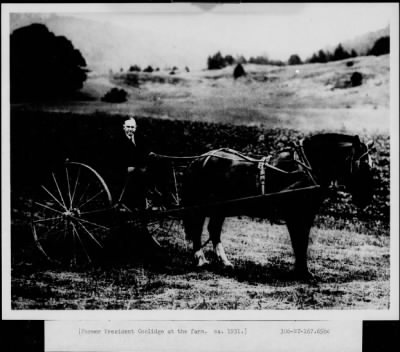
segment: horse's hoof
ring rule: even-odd
[[[202,260],[201,262],[197,262],[196,267],[196,268],[200,269],[206,267],[210,265],[210,262],[207,260]]]
[[[233,269],[234,267],[234,266],[231,262],[227,261],[229,262],[221,262],[224,268],[227,269]]]
[[[297,280],[304,281],[310,283],[314,283],[317,281],[317,277],[313,274],[307,269],[303,270],[296,270],[294,271],[294,275]]]

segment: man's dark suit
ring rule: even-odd
[[[146,190],[148,186],[146,180],[146,171],[149,151],[140,135],[135,135],[134,139],[136,143],[134,143],[124,134],[121,139],[118,147],[121,167],[123,168],[126,175],[126,181],[124,194],[121,201],[130,208],[142,208],[146,206],[145,198],[146,196]],[[134,170],[128,173],[128,167],[134,167]]]

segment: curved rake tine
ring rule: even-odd
[[[56,179],[55,176],[54,172],[53,171],[52,175],[57,188],[59,194],[63,204],[64,204],[64,208],[67,209],[67,207],[63,197],[60,189]]]
[[[76,256],[76,251],[77,253],[76,246],[77,248],[76,243],[76,238],[74,232],[73,233],[72,239],[73,241],[73,247],[72,249],[73,253],[73,257],[72,266],[76,266],[77,261]]]
[[[83,250],[90,264],[91,262],[92,264],[92,261],[86,249],[86,247],[85,247],[81,238],[79,235],[79,234],[74,223],[72,223],[73,231],[81,244]]]
[[[55,224],[42,235],[42,237],[44,237],[49,234],[61,224],[63,222],[58,222]],[[36,228],[34,225],[35,235],[36,233]],[[37,240],[39,241],[38,237]]]
[[[103,248],[103,245],[99,242],[98,241],[94,236],[83,224],[79,223],[79,224],[87,233],[98,246],[100,246],[100,248]]]
[[[45,186],[41,185],[42,188],[57,202],[60,206],[66,210],[67,210],[67,208],[48,190]]]
[[[49,261],[53,261],[47,254],[43,248],[39,240],[36,232],[36,228],[34,226],[33,229],[34,240],[39,250]]]

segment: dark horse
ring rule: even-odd
[[[229,149],[222,149],[209,152],[197,159],[188,167],[183,187],[183,199],[185,207],[192,208],[184,218],[184,225],[187,238],[192,239],[195,256],[198,267],[208,263],[202,250],[201,236],[205,218],[209,217],[208,229],[217,258],[226,266],[232,266],[225,254],[221,241],[221,232],[224,219],[228,216],[245,215],[282,221],[286,224],[290,235],[295,257],[295,273],[302,277],[308,277],[307,252],[310,230],[319,208],[329,189],[334,185],[344,186],[351,195],[354,203],[360,207],[368,205],[372,198],[372,167],[369,152],[373,142],[365,144],[360,141],[359,137],[341,134],[318,134],[304,139],[300,145],[280,152],[269,158],[268,163],[264,163],[265,159],[260,160],[251,158]],[[268,194],[284,191],[280,197],[258,197],[263,193]],[[316,185],[311,191],[297,192],[285,192]],[[245,199],[239,202],[231,201],[235,199]]]

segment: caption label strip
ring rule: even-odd
[[[50,352],[70,352],[96,351],[100,352],[157,350],[178,352],[183,351],[206,351],[217,350],[222,352],[285,351],[303,351],[324,350],[324,352],[343,350],[354,352],[361,351],[362,333],[362,325],[360,321],[213,321],[74,321],[45,321],[45,351]]]

